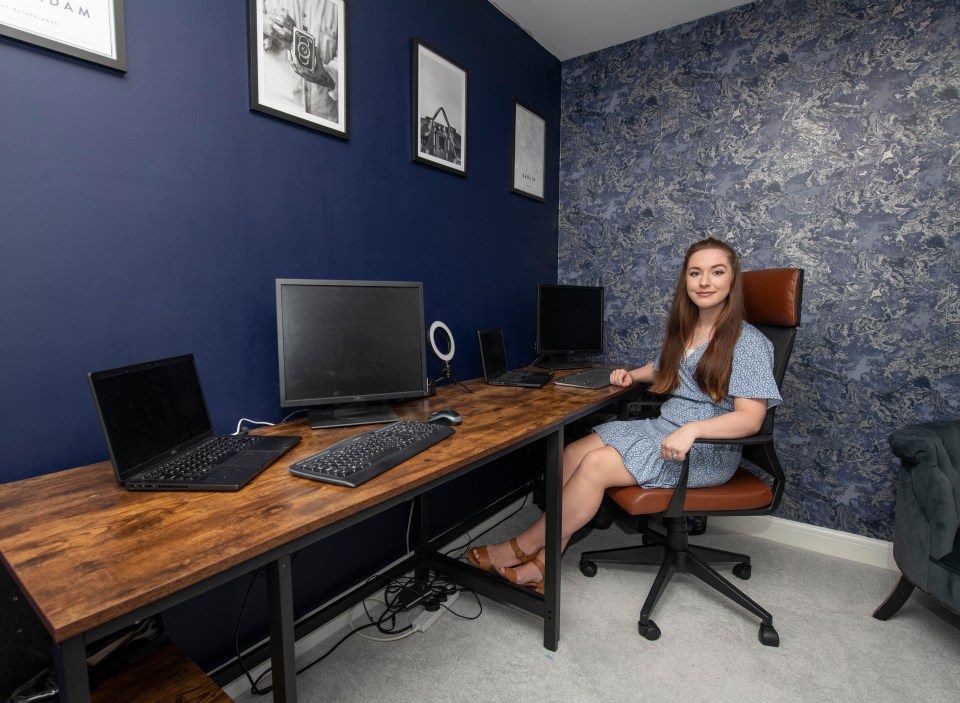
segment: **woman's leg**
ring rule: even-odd
[[[607,488],[634,485],[636,481],[626,468],[618,451],[612,447],[604,446],[597,436],[598,447],[585,452],[563,488],[561,527],[561,553],[566,546],[572,534],[582,527],[596,514]],[[539,549],[545,544],[546,518],[542,514],[534,523],[515,539],[528,554],[527,547]],[[524,583],[539,581],[543,576],[534,564],[527,564],[514,567],[517,582]]]
[[[598,435],[592,433],[587,436],[573,442],[565,447],[562,456],[562,485],[566,485],[584,456],[593,450],[604,446]],[[497,544],[471,548],[474,558],[479,561],[480,557],[479,549],[486,549],[486,557],[495,568],[518,565],[520,561],[509,542],[505,542]],[[522,544],[518,536],[518,544],[523,553],[529,556],[535,555],[543,543],[526,543],[525,538]]]
[[[606,447],[598,435],[592,434],[568,445],[564,450],[562,460],[563,500],[563,510],[561,527],[564,547],[572,534],[595,515],[606,488],[619,485],[631,485],[636,481],[624,465],[619,453],[611,447]],[[545,543],[545,516],[541,515],[531,526],[515,538],[519,547],[528,556],[534,556]],[[509,542],[486,546],[488,558],[495,568],[517,566],[520,562]],[[477,547],[473,555],[478,558]],[[536,567],[531,567],[532,572],[537,572]]]

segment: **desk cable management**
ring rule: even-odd
[[[298,676],[322,661],[354,634],[374,641],[387,642],[399,640],[418,632],[411,623],[398,628],[397,616],[421,605],[427,610],[436,610],[442,608],[456,617],[466,620],[479,619],[483,611],[480,599],[472,589],[461,588],[446,579],[434,576],[425,584],[419,584],[415,578],[405,576],[394,580],[385,587],[383,598],[366,598],[351,609],[348,621],[350,630],[323,654],[295,672]],[[239,632],[248,597],[258,576],[266,575],[265,569],[254,571],[244,595],[235,630],[234,645],[237,661],[249,682],[251,694],[265,695],[273,691],[272,685],[261,688],[260,684],[266,676],[272,672],[272,667],[268,667],[255,679],[245,665],[239,644]],[[443,603],[456,592],[468,592],[474,595],[479,611],[473,616],[463,615],[454,611]],[[467,543],[463,546],[457,546],[444,553],[448,556],[459,551],[458,558],[463,558],[469,545],[477,539],[515,515],[526,505],[527,496],[517,509],[474,537],[465,532]],[[369,622],[356,626],[354,622],[354,613],[361,605]],[[384,611],[374,616],[366,606],[370,601],[382,604]],[[374,628],[387,637],[378,637],[364,634],[365,629]],[[406,537],[409,555],[409,537],[413,511],[411,504]],[[374,574],[365,583],[377,578],[380,574]]]

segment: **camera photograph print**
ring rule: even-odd
[[[413,127],[412,142],[413,160],[465,176],[467,172],[466,167],[467,70],[415,37],[413,41]]]
[[[349,138],[347,102],[346,20],[347,0],[249,0],[249,33],[251,109],[343,138]]]

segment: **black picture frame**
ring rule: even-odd
[[[412,126],[411,143],[413,161],[438,168],[465,177],[467,173],[467,159],[468,73],[466,68],[417,37],[412,38]]]
[[[349,0],[298,0],[295,4],[300,10],[300,20],[293,20],[293,0],[248,0],[248,26],[250,109],[346,140],[350,138],[349,119],[349,73],[348,48]]]
[[[546,166],[545,156],[546,142],[546,120],[514,98],[512,114],[511,167],[510,191],[544,203]]]
[[[124,17],[124,0],[85,0],[72,3],[31,2],[28,8],[16,8],[12,2],[0,2],[0,35],[122,72],[127,70]]]

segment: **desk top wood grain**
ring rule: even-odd
[[[303,441],[238,492],[130,492],[117,486],[109,461],[0,485],[0,554],[55,641],[60,642],[139,609],[328,526],[528,440],[612,401],[625,391],[610,386],[599,391],[550,385],[540,389],[493,387],[475,379],[466,383],[477,392],[470,394],[453,385],[442,386],[435,397],[406,403],[395,408],[403,418],[424,420],[436,409],[455,407],[464,418],[455,435],[358,488],[343,488],[290,475],[286,467],[349,435],[372,427],[359,427],[312,431],[304,419],[256,431],[265,434],[299,434]]]

